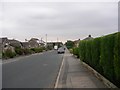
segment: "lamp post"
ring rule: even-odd
[[[47,33],[46,35],[46,50],[47,48]]]

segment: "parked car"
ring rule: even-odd
[[[62,47],[60,47],[57,52],[59,53],[57,54],[65,53],[65,49]]]

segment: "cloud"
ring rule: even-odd
[[[10,2],[5,2],[4,5],[4,10],[3,15],[4,13],[4,21],[3,19],[4,26],[3,24],[4,29],[2,34],[5,36],[16,38],[22,40],[23,40],[26,38],[36,37],[40,38],[45,36],[45,34],[48,34],[49,37],[48,40],[56,40],[57,37],[61,39],[61,41],[64,41],[68,39],[74,39],[83,38],[87,36],[88,34],[92,34],[94,37],[99,36],[106,34],[115,32],[118,30],[117,27],[117,21],[118,17],[117,4],[116,2],[104,2],[106,3],[101,2],[101,3],[96,2],[92,3],[94,2],[85,3],[87,2],[78,3],[64,2],[58,3],[54,2],[48,3],[34,3],[16,2],[8,3]]]
[[[2,0],[0,1],[7,2],[118,2],[120,0]]]

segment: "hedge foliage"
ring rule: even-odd
[[[24,53],[24,49],[20,48],[21,47],[16,47],[15,50],[16,54],[21,55],[25,54]]]
[[[92,60],[91,58],[92,62],[91,60],[92,64],[91,66],[95,69],[101,73],[103,72],[103,70],[100,64],[100,54],[101,48],[97,48],[100,47],[101,43],[101,38],[96,38],[92,40],[91,45],[91,54]]]
[[[77,56],[78,59],[79,57],[79,51],[78,47],[74,47],[72,50],[74,51],[72,53]]]
[[[116,33],[100,37],[90,40],[84,40],[80,41],[78,50],[79,49],[78,53],[80,57],[80,59],[88,64],[104,76],[119,87],[120,87],[120,32]]]
[[[16,55],[16,53],[11,51],[12,50],[7,49],[9,50],[7,50],[3,53],[2,54],[2,58],[6,58],[4,59],[10,58],[14,58]]]
[[[80,55],[79,56],[82,61],[85,61],[86,59],[86,41],[82,40],[84,41],[80,41],[79,48],[79,53]]]
[[[115,39],[115,35],[113,33],[112,35],[108,35],[101,38],[101,47],[97,47],[100,48],[101,48],[100,59],[100,65],[101,65],[103,69],[103,73],[109,80],[113,81],[114,79],[114,63],[113,65],[114,57],[114,48],[115,42],[114,44]]]
[[[32,48],[31,50],[36,53],[39,53],[43,51],[43,49],[41,48]]]
[[[116,81],[119,85],[120,87],[120,33],[117,33],[115,37],[115,41],[114,54],[114,67],[115,73]]]
[[[74,42],[69,40],[65,43],[65,44],[68,49],[72,49],[74,46]]]
[[[4,52],[2,52],[2,59],[12,58],[16,56],[25,55],[29,55],[30,54],[44,52],[42,51],[46,49],[44,47],[34,48],[30,48],[32,49],[25,48],[15,47],[14,51],[15,49],[15,52],[14,52],[10,50],[9,49]]]

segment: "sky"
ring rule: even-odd
[[[118,1],[116,0],[73,0],[65,0],[67,1],[59,0],[42,0],[44,1],[38,0],[1,0],[0,5],[0,27],[1,33],[0,37],[7,37],[12,39],[13,38],[18,40],[23,41],[26,39],[35,38],[41,39],[42,38],[45,42],[45,36],[47,33],[47,41],[57,41],[57,37],[59,42],[60,41],[64,42],[67,40],[72,40],[83,39],[87,37],[90,33],[93,37],[97,37],[105,35],[119,31],[118,30]]]

